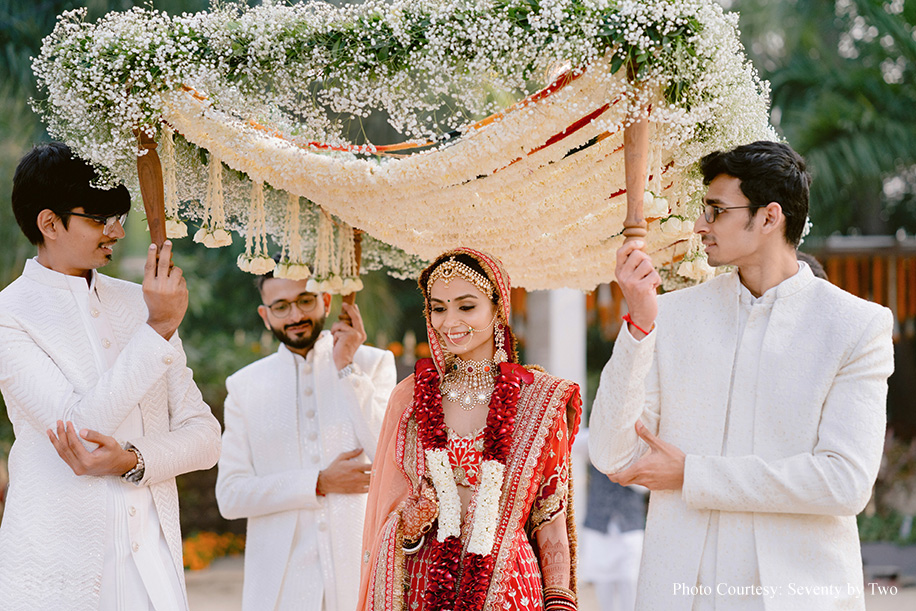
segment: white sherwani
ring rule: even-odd
[[[855,516],[868,502],[883,450],[887,380],[893,369],[892,317],[888,309],[855,297],[814,276],[804,264],[799,272],[741,310],[742,289],[737,272],[722,275],[700,286],[660,296],[656,331],[637,343],[624,325],[602,377],[591,416],[590,456],[598,469],[608,474],[620,471],[646,450],[633,429],[636,419],[687,454],[683,490],[652,492],[638,590],[638,609],[691,610],[697,586],[711,588],[711,594],[696,597],[697,607],[788,609],[864,609],[862,564]],[[747,587],[760,593],[747,596]]]
[[[333,337],[324,331],[305,360],[281,345],[277,353],[249,365],[227,379],[228,396],[225,405],[225,429],[216,492],[221,513],[228,519],[248,518],[242,608],[252,611],[272,609],[320,610],[323,604],[328,611],[352,611],[356,607],[366,495],[338,494],[316,497],[317,475],[341,453],[361,447],[372,461],[385,408],[397,377],[392,353],[362,345],[354,357],[355,372],[340,380],[332,357]]]
[[[23,275],[0,293],[0,384],[16,437],[9,456],[10,492],[0,533],[0,609],[98,609],[107,537],[110,533],[111,477],[76,476],[47,439],[46,429],[56,429],[56,420],[73,421],[76,429],[87,428],[112,436],[139,407],[143,435],[127,439],[145,457],[145,475],[139,486],[147,488],[168,549],[183,590],[183,564],[175,475],[193,470],[211,468],[219,455],[219,426],[196,388],[177,334],[168,342],[146,324],[148,314],[140,286],[94,273],[94,287],[113,337],[101,340],[119,353],[110,365],[99,358],[88,321],[95,315],[71,288],[70,277],[43,268],[36,260],[28,260]]]

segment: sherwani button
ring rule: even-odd
[[[100,315],[100,311],[97,309],[93,308],[90,312],[91,316],[94,318],[98,318]]]
[[[133,551],[135,552],[139,551],[140,546],[139,543],[134,542],[132,546]]]
[[[164,356],[162,360],[164,364],[168,365],[172,364],[173,360],[174,359],[170,356]]]
[[[310,364],[307,363],[303,365],[303,371],[304,373],[309,374],[312,372],[312,368]]]
[[[318,436],[317,432],[313,431],[312,431],[308,433],[307,437],[310,441],[314,441],[317,440]]]
[[[130,506],[128,510],[129,515],[131,516],[135,516],[136,512],[136,508],[134,506]]]
[[[311,396],[313,393],[313,389],[310,387],[306,387],[303,391],[306,396]]]
[[[327,526],[325,522],[324,521],[320,521],[318,524],[318,528],[320,531],[324,531],[327,530]]]
[[[307,418],[311,419],[315,417],[316,413],[317,412],[313,409],[309,409],[306,413]]]
[[[312,455],[311,458],[311,462],[316,464],[318,463],[320,459],[319,456],[315,455]]]
[[[106,339],[103,339],[102,342],[103,347],[107,349],[110,348],[111,344],[110,340]]]

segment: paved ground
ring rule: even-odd
[[[242,574],[242,557],[218,559],[206,570],[186,573],[191,611],[239,611],[241,607]],[[889,582],[880,582],[874,586],[874,595],[866,588],[866,611],[911,611],[916,609],[916,586],[904,587],[895,586],[896,590],[887,590],[881,595],[879,588],[890,588]],[[580,592],[581,611],[599,611],[592,589],[587,586]]]

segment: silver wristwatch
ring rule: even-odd
[[[134,453],[138,461],[132,469],[121,475],[124,480],[131,483],[137,483],[142,480],[145,473],[145,463],[142,454],[134,446],[127,446],[125,450]]]
[[[359,372],[359,367],[354,363],[352,362],[347,365],[338,371],[338,375],[339,379],[343,379],[351,375],[351,374]]]

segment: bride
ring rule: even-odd
[[[425,298],[425,313],[432,358],[418,361],[414,374],[397,386],[390,399],[373,468],[364,535],[359,609],[385,611],[408,609],[416,611],[500,609],[575,611],[575,538],[571,512],[570,450],[582,408],[577,384],[545,374],[540,368],[517,365],[516,340],[510,328],[510,280],[497,258],[463,247],[442,254],[420,275],[419,284]]]

